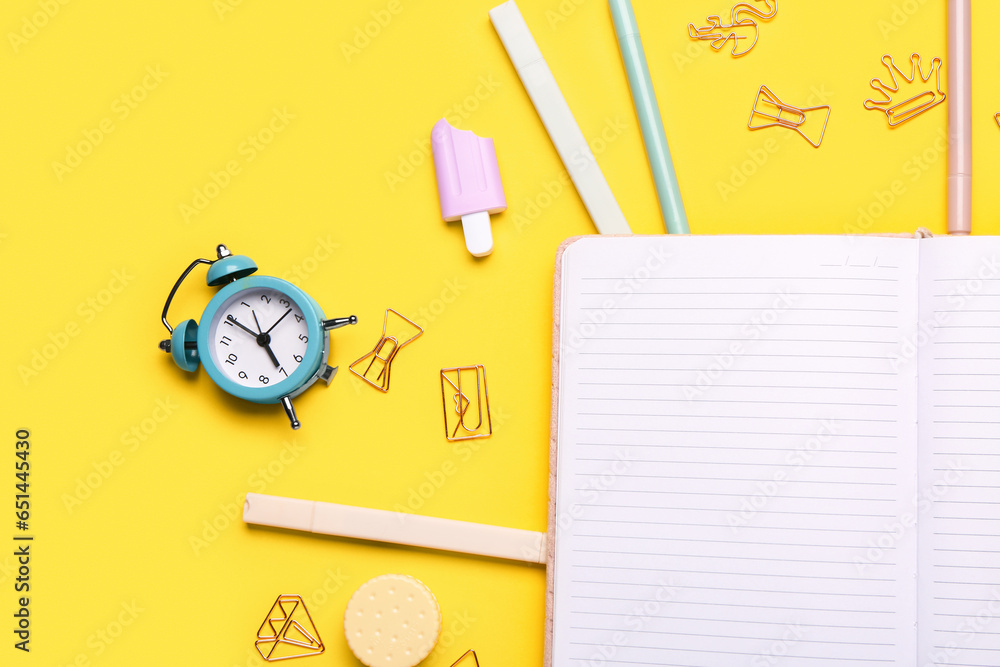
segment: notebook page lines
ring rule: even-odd
[[[913,429],[914,383],[889,366],[890,353],[901,339],[902,322],[915,319],[913,246],[881,243],[832,249],[828,241],[740,239],[739,249],[711,246],[714,257],[697,254],[623,291],[622,282],[629,270],[590,269],[574,276],[579,293],[563,301],[564,340],[575,346],[562,367],[559,499],[572,509],[557,539],[557,622],[566,644],[557,646],[557,664],[677,665],[715,667],[781,655],[785,665],[903,665],[913,658],[915,535],[886,543],[884,536],[899,519],[914,481],[906,469],[905,435]],[[758,262],[739,261],[757,251]],[[674,255],[699,252],[686,247]],[[854,267],[848,255],[865,262]]]
[[[920,397],[921,499],[928,520],[922,526],[920,560],[921,588],[921,659],[932,664],[987,665],[1000,663],[1000,262],[1000,245],[996,238],[935,239],[921,250],[921,335],[914,345],[920,360]]]

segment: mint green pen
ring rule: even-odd
[[[608,0],[622,57],[655,185],[663,218],[667,232],[673,234],[689,234],[688,224],[660,113],[632,6],[630,0]]]

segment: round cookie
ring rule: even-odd
[[[359,587],[348,602],[344,619],[344,626],[347,643],[357,658],[368,667],[414,667],[428,655],[437,643],[442,627],[442,615],[435,597],[428,587],[418,580],[406,575],[388,574],[373,578]]]

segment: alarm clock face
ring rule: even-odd
[[[289,295],[274,289],[256,287],[236,292],[215,311],[210,327],[208,343],[215,367],[236,384],[249,388],[261,388],[279,383],[290,377],[304,360],[309,340],[306,316],[302,309]]]

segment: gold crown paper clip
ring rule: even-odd
[[[909,77],[896,66],[891,55],[882,55],[882,61],[889,74],[891,83],[886,83],[882,80],[872,78],[870,85],[882,99],[866,99],[863,106],[869,110],[876,110],[885,112],[890,128],[911,120],[945,101],[946,97],[940,86],[940,75],[941,59],[936,57],[931,60],[931,66],[926,76],[920,66],[921,55],[914,53],[910,56],[911,70]],[[933,77],[932,87],[928,88],[925,84],[929,83]],[[900,101],[896,100],[897,95],[906,99]],[[906,91],[900,92],[906,83]]]
[[[440,374],[444,415],[446,440],[453,441],[489,437],[492,431],[485,367],[480,365],[441,369]],[[470,413],[475,407],[476,420],[474,425]],[[466,377],[466,386],[463,391],[463,377]],[[463,435],[458,435],[459,429],[463,429]],[[474,394],[472,379],[474,374]]]
[[[255,646],[265,661],[276,661],[322,654],[325,648],[302,598],[298,595],[279,595],[258,631]]]
[[[765,2],[768,12],[762,12],[754,6],[743,1],[732,7],[729,24],[724,24],[718,14],[706,17],[707,25],[699,27],[690,22],[688,26],[689,37],[694,40],[709,41],[712,48],[719,51],[732,39],[733,44],[731,53],[733,57],[740,57],[752,50],[758,41],[759,31],[757,20],[768,21],[776,15],[777,7],[777,0],[753,0],[757,2]],[[749,46],[741,49],[741,40],[745,42],[750,41]]]
[[[748,125],[749,130],[757,130],[775,126],[795,130],[813,146],[818,148],[822,142],[828,123],[832,107],[826,105],[804,108],[800,108],[785,104],[766,86],[761,86],[755,99]],[[826,111],[825,117],[817,139],[813,140],[802,128],[807,122],[809,113],[822,110]]]
[[[384,320],[382,334],[380,339],[372,350],[351,364],[349,370],[373,387],[384,393],[389,390],[390,370],[393,361],[400,350],[422,335],[423,329],[416,324],[393,309],[387,309]],[[393,335],[387,335],[389,325],[390,313],[394,315],[418,332],[400,343],[400,338]],[[379,371],[375,380],[370,379],[369,374],[374,367]],[[370,359],[363,372],[359,372],[355,369]]]

